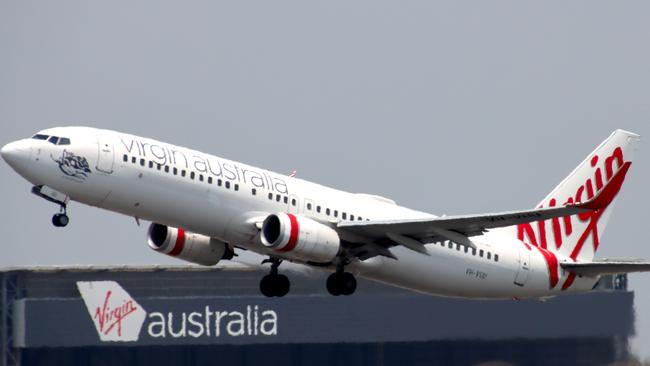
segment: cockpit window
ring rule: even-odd
[[[32,139],[41,140],[46,140],[51,143],[55,145],[70,145],[72,141],[68,138],[41,134],[37,134],[32,137]]]

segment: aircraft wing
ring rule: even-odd
[[[422,244],[439,241],[449,240],[459,244],[475,248],[469,237],[483,234],[486,230],[574,215],[606,208],[613,200],[620,190],[626,174],[630,166],[629,161],[616,173],[605,187],[593,198],[583,203],[570,204],[558,207],[540,208],[530,210],[496,213],[403,220],[378,221],[338,222],[337,228],[352,235],[365,238],[369,242],[383,246],[401,245],[418,252],[427,253]]]
[[[582,263],[561,263],[560,265],[566,270],[572,273],[589,277],[595,277],[601,275],[617,274],[635,272],[643,272],[650,271],[650,262],[638,260],[631,260],[623,259],[621,260],[608,259],[598,261]]]

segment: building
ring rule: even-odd
[[[357,293],[348,297],[331,297],[325,290],[325,275],[289,274],[292,279],[292,292],[285,298],[264,298],[258,291],[259,280],[265,273],[255,269],[184,266],[120,266],[116,267],[74,266],[61,267],[12,268],[1,270],[1,365],[100,364],[153,364],[157,365],[198,364],[283,365],[290,364],[331,365],[376,364],[390,365],[475,364],[491,361],[531,365],[582,365],[605,364],[629,358],[628,340],[634,333],[633,292],[627,291],[626,276],[604,278],[597,290],[589,294],[560,297],[544,301],[475,301],[432,297],[360,280]]]

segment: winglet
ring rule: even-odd
[[[584,203],[579,203],[575,205],[577,207],[592,210],[599,210],[607,208],[611,203],[619,192],[622,186],[628,171],[632,163],[628,161],[624,163],[622,167],[621,167],[607,184],[602,191],[597,194],[596,196]]]

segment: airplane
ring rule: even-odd
[[[291,176],[275,173],[235,161],[139,136],[91,127],[57,127],[40,131],[31,137],[8,143],[0,151],[3,158],[14,170],[32,184],[32,193],[58,205],[61,209],[51,218],[54,226],[65,227],[68,223],[67,207],[71,200],[152,222],[147,231],[147,244],[155,251],[199,265],[212,266],[223,260],[232,260],[237,251],[247,250],[263,255],[271,271],[260,280],[260,291],[266,297],[281,297],[290,292],[290,279],[279,271],[280,263],[287,261],[331,272],[325,284],[330,295],[351,295],[357,289],[357,276],[386,284],[437,296],[479,299],[501,299],[548,298],[567,293],[587,292],[594,288],[602,275],[646,271],[650,271],[650,262],[636,260],[594,259],[616,198],[624,182],[640,140],[637,134],[617,129],[534,208],[519,211],[441,217],[400,206],[390,199],[370,194],[344,192]]]

